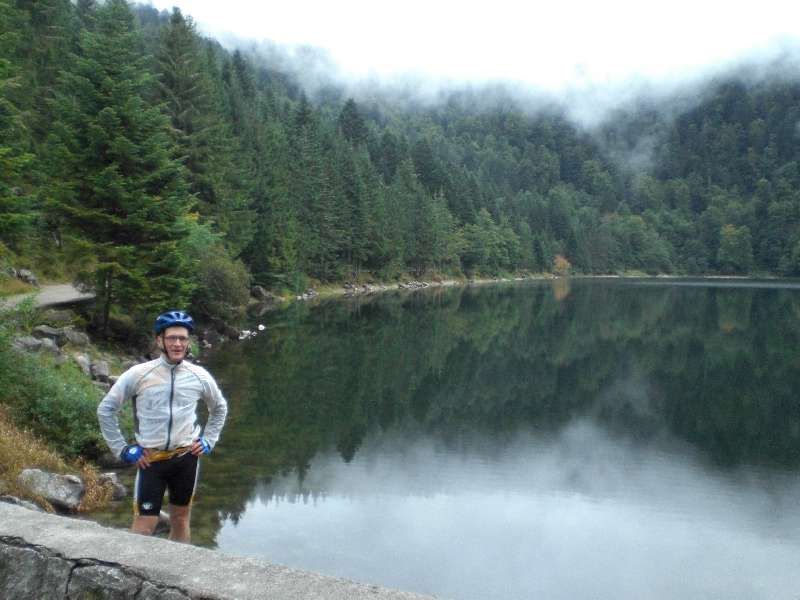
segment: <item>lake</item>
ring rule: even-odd
[[[800,599],[800,287],[794,282],[709,280],[561,279],[385,295],[312,307],[301,304],[264,318],[265,331],[216,353],[208,364],[230,401],[230,418],[218,449],[203,465],[194,518],[194,541],[224,551],[360,581],[456,599],[736,599]]]

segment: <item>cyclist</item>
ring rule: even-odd
[[[151,536],[157,524],[165,490],[169,492],[170,539],[188,543],[190,539],[190,512],[199,472],[199,456],[210,453],[218,441],[227,413],[227,403],[212,376],[203,368],[185,360],[189,347],[189,337],[195,328],[193,318],[183,311],[173,310],[161,314],[155,321],[155,340],[162,354],[158,359],[136,365],[123,373],[100,403],[97,410],[101,431],[111,451],[124,461],[138,466],[134,490],[134,517],[131,531]],[[129,445],[120,429],[118,414],[124,402],[132,401],[135,426],[135,442]],[[204,427],[198,422],[197,405],[201,399],[208,408],[208,420]]]

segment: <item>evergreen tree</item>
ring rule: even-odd
[[[20,249],[19,245],[30,233],[35,217],[32,206],[33,201],[26,176],[35,158],[26,148],[25,141],[29,138],[15,92],[20,88],[22,68],[18,56],[20,44],[20,30],[24,31],[25,17],[24,12],[14,9],[7,0],[0,0],[0,241],[15,249]]]
[[[241,170],[232,159],[235,143],[218,117],[218,107],[213,104],[212,86],[204,64],[193,22],[183,16],[179,9],[174,8],[167,25],[162,30],[157,62],[159,79],[158,83],[159,97],[170,120],[179,158],[186,167],[190,190],[200,202],[201,214],[211,219],[226,236],[227,245],[235,256],[248,244],[253,230],[253,216],[243,190]]]
[[[367,141],[368,131],[364,120],[360,113],[357,105],[353,99],[349,99],[345,104],[339,116],[338,122],[339,128],[343,136],[352,144],[356,146]]]
[[[135,318],[143,318],[170,306],[181,306],[187,301],[192,287],[192,276],[178,247],[187,230],[186,211],[189,198],[180,163],[175,160],[166,117],[144,99],[153,83],[138,48],[132,13],[124,0],[110,0],[97,10],[95,30],[82,32],[74,71],[65,75],[58,99],[59,120],[55,123],[50,155],[61,168],[57,174],[60,180],[54,190],[54,212],[63,218],[69,230],[86,250],[84,281],[97,293],[102,329],[107,332],[111,308],[116,306]]]

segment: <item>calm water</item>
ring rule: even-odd
[[[217,452],[205,462],[194,522],[196,541],[224,550],[338,576],[456,599],[800,599],[800,287],[787,283],[747,284],[613,280],[558,281],[383,296],[358,303],[336,302],[313,309],[302,306],[263,322],[268,328],[256,338],[219,352],[210,365],[230,400],[231,417]]]

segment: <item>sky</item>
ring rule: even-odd
[[[201,32],[224,41],[228,35],[256,42],[266,40],[291,47],[308,45],[326,50],[345,76],[388,79],[414,75],[453,83],[499,81],[519,83],[547,91],[623,85],[631,81],[675,82],[753,55],[772,56],[786,44],[800,44],[800,2],[789,0],[676,0],[656,3],[643,0],[548,0],[542,3],[520,0],[408,0],[399,3],[376,0],[265,0],[152,0],[153,7],[170,10],[173,5],[194,18]]]

